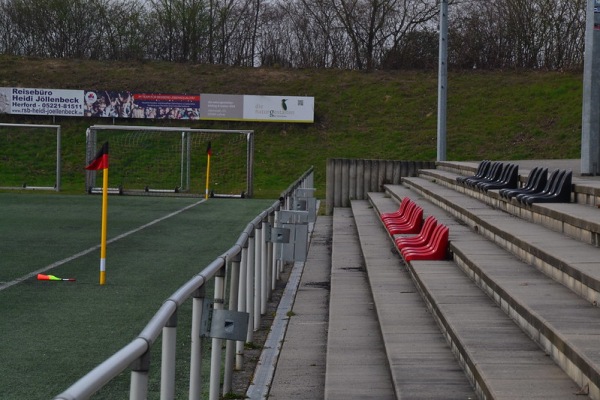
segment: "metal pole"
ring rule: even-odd
[[[161,368],[161,400],[171,400],[175,398],[175,376],[176,354],[177,315],[176,311],[171,317],[163,329]]]
[[[440,13],[439,36],[439,67],[438,90],[438,121],[437,144],[437,161],[446,161],[446,138],[447,134],[446,130],[447,110],[447,62],[448,30],[448,0],[440,0]]]
[[[249,314],[249,322],[248,333],[246,341],[250,343],[253,341],[255,304],[254,293],[255,271],[254,263],[255,261],[255,230],[251,230],[250,236],[248,240],[248,249],[247,276],[246,283],[247,287],[246,292],[246,310]]]
[[[218,400],[220,395],[221,362],[222,350],[222,339],[216,338],[212,338],[211,355],[210,380],[209,396],[209,400]],[[223,266],[219,271],[215,277],[214,292],[214,301],[213,310],[224,310],[225,274],[225,269]]]
[[[192,300],[192,318],[191,341],[190,377],[190,381],[189,400],[202,400],[202,379],[201,375],[202,369],[202,340],[200,333],[203,310],[204,298],[205,297],[204,288],[200,288]]]
[[[243,312],[247,312],[246,295],[247,297],[248,265],[248,247],[244,247],[241,252],[240,273],[240,278],[238,302],[238,311]],[[244,354],[244,349],[245,341],[238,341],[236,344],[236,361],[235,366],[236,370],[240,370],[243,368]],[[248,331],[252,331],[249,328]]]
[[[582,126],[581,153],[581,171],[582,175],[598,175],[600,172],[600,0],[588,0],[587,9],[585,45],[583,89]]]
[[[146,400],[148,392],[148,373],[150,365],[150,351],[148,351],[132,364],[132,368],[130,386],[130,393],[129,400]]]
[[[268,269],[267,251],[266,234],[266,227],[267,223],[264,219],[262,222],[261,237],[261,314],[266,314],[267,310],[267,306],[270,295],[270,289],[271,285],[270,280],[270,272]]]
[[[255,243],[254,262],[254,330],[256,331],[260,328],[261,320],[261,314],[262,306],[261,302],[262,296],[261,297],[262,290],[261,286],[262,280],[261,271],[262,271],[261,267],[262,263],[261,262],[262,256],[261,249],[262,247],[261,238],[262,240],[261,227],[260,223],[255,229],[255,238],[254,245]]]
[[[240,281],[240,265],[241,255],[237,254],[230,262],[230,281],[229,304],[229,310],[234,311],[238,311],[238,300]],[[237,341],[227,340],[226,345],[225,366],[224,370],[223,389],[224,394],[232,392],[233,371],[235,362]]]

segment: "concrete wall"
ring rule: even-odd
[[[383,184],[401,184],[401,177],[416,176],[418,170],[435,168],[435,161],[407,161],[352,159],[328,159],[326,173],[326,215],[333,215],[333,207],[349,207],[351,200],[362,200],[367,199],[367,192],[384,192]]]

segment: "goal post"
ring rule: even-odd
[[[253,197],[253,182],[254,132],[250,130],[232,130],[198,129],[182,127],[130,126],[112,125],[93,125],[86,130],[86,162],[90,163],[104,142],[109,142],[109,192],[123,194],[169,195],[196,195],[205,194],[206,186],[206,173],[210,172],[209,189],[211,197]],[[86,171],[86,192],[93,193],[102,191],[96,183],[97,171]],[[208,149],[210,145],[212,155],[208,172]]]
[[[61,187],[61,125],[0,123],[0,189],[33,190],[49,190],[60,191]]]

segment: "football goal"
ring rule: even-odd
[[[25,124],[0,123],[0,189],[56,190],[60,192],[61,176],[61,125]]]
[[[194,195],[205,194],[208,174],[208,190],[211,197],[253,197],[253,131],[239,130],[220,130],[167,127],[105,125],[95,125],[88,128],[86,134],[86,162],[90,162],[104,143],[109,141],[109,191],[122,194],[177,195]],[[99,171],[86,171],[86,190],[90,193],[101,192],[102,181],[95,178]],[[211,154],[209,163],[208,150]]]

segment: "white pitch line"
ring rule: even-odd
[[[57,261],[29,274],[15,279],[11,281],[0,284],[0,291],[15,285],[37,275],[37,274],[47,272],[59,266],[83,256],[100,248],[101,244],[99,244],[59,261]],[[133,230],[127,232],[119,235],[107,241],[107,244],[112,243],[160,222],[176,215],[200,204],[206,201],[206,198],[162,217],[154,220]]]

